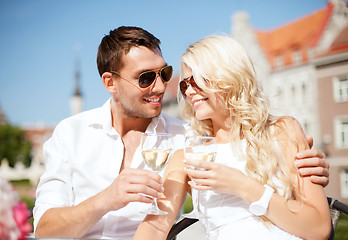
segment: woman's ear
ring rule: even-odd
[[[106,90],[110,92],[111,94],[116,93],[116,87],[115,83],[116,83],[115,79],[112,78],[112,73],[108,72],[104,72],[101,77],[102,79],[103,84]]]

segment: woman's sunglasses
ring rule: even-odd
[[[150,86],[155,80],[157,77],[157,75],[159,75],[163,82],[167,82],[171,79],[173,70],[172,66],[166,66],[156,71],[152,70],[141,73],[138,78],[138,83],[141,88],[146,88]],[[125,80],[129,81],[118,73],[113,71],[110,72],[116,74],[120,77]]]
[[[202,91],[202,90],[196,83],[193,77],[193,76],[190,77],[181,81],[179,85],[181,93],[183,94],[184,98],[186,98],[186,92],[189,86],[190,86],[196,90],[197,91]]]

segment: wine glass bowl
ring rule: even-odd
[[[201,161],[214,162],[217,151],[216,141],[215,137],[201,136],[189,136],[185,138],[184,158],[188,160],[197,160]],[[197,190],[197,197],[194,203],[194,208],[192,212],[183,215],[184,217],[197,219],[201,218],[205,218],[205,215],[201,212],[199,203],[200,195],[200,191]],[[206,170],[204,169],[196,168],[196,170]],[[194,179],[191,180],[194,182]]]
[[[150,149],[148,150],[143,150],[142,153],[143,158],[146,165],[152,169],[153,171],[158,172],[162,170],[166,165],[167,161],[168,163],[168,158],[171,151],[171,149]]]
[[[145,164],[155,172],[159,172],[164,169],[170,158],[172,150],[174,146],[173,144],[173,140],[171,135],[166,133],[142,133],[141,144],[142,155]],[[157,200],[155,197],[151,206],[146,213],[154,215],[164,215],[168,213],[159,209],[157,204]]]
[[[193,153],[189,152],[184,154],[185,158],[185,159],[194,160],[210,162],[213,162],[215,159],[216,154],[215,152],[207,153]],[[196,170],[206,170],[201,168],[200,168],[196,168]]]

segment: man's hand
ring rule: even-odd
[[[313,147],[313,137],[311,136],[306,136],[306,139],[308,143],[310,149],[311,148]]]
[[[153,197],[160,197],[164,190],[163,187],[163,179],[156,173],[152,171],[148,170],[127,168],[123,170],[110,186],[104,190],[102,194],[104,203],[110,212],[111,211],[117,210],[125,206],[131,202],[139,202],[150,203],[153,201]]]
[[[152,197],[156,197],[163,192],[162,179],[157,173],[148,170],[138,169],[132,169],[124,169],[112,183],[112,184],[102,191],[75,206],[69,207],[61,207],[48,209],[41,218],[38,224],[35,235],[37,237],[53,237],[76,238],[82,238],[107,212],[117,210],[125,206],[131,202],[139,202],[152,203]]]
[[[319,184],[326,188],[329,182],[329,169],[330,165],[328,161],[325,160],[325,154],[315,149],[309,149],[299,152],[296,156],[297,158],[295,162],[295,166],[299,169],[300,174],[303,176],[310,176],[311,181],[314,183]],[[310,147],[314,146],[313,145],[313,137],[306,137]]]

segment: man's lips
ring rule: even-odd
[[[162,102],[162,97],[158,96],[156,97],[152,97],[144,98],[144,102],[145,101],[152,104],[161,104]]]

